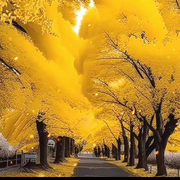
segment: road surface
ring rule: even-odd
[[[73,177],[131,177],[132,175],[126,172],[117,166],[112,164],[104,159],[98,158],[96,157],[92,154],[82,154],[77,157],[80,158],[80,163],[79,161],[77,168],[76,166],[75,171]]]

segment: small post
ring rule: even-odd
[[[152,165],[149,165],[149,173],[152,173]]]
[[[152,173],[152,165],[150,165],[150,173]]]
[[[179,167],[178,165],[178,167],[178,178],[180,174]]]
[[[16,166],[17,164],[17,151],[16,153]]]
[[[23,149],[21,152],[21,168],[23,166],[24,162],[24,158]]]
[[[7,168],[8,166],[8,156],[7,158]]]

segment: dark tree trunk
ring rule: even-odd
[[[54,163],[58,163],[62,162],[62,138],[60,135],[57,139],[56,150],[56,157]]]
[[[117,148],[113,143],[112,146],[112,155],[114,159],[115,157],[115,160],[118,160],[118,153]]]
[[[44,168],[50,168],[50,167],[47,161],[47,147],[48,137],[48,133],[46,129],[46,124],[42,121],[40,121],[36,120],[36,124],[39,137],[39,141],[40,153],[40,165]],[[39,117],[38,119],[40,119]]]
[[[73,138],[69,137],[70,147],[70,155],[72,155],[72,139]]]
[[[114,149],[114,145],[112,143],[112,158],[115,158]]]
[[[69,137],[65,137],[65,157],[68,157],[69,159],[70,155],[70,138]]]
[[[95,146],[94,151],[94,153],[96,157],[98,156],[97,152],[97,148]]]
[[[123,136],[124,144],[124,158],[123,162],[128,162],[129,154],[129,144],[127,136]]]
[[[118,148],[117,151],[118,151],[117,154],[117,160],[121,160],[121,143],[122,145],[120,138],[120,136],[117,141]]]
[[[130,128],[130,140],[131,144],[130,149],[130,157],[129,161],[128,166],[134,166],[135,164],[135,139],[133,131],[134,125],[131,125]]]
[[[110,158],[110,148],[107,146],[106,145],[107,149],[107,157]]]
[[[167,172],[164,159],[164,155],[165,149],[162,144],[163,143],[158,144],[157,142],[156,147],[156,158],[157,168],[157,172],[156,176],[167,176]]]
[[[162,141],[159,143],[156,139],[155,143],[156,147],[156,156],[157,168],[157,172],[156,176],[167,176],[167,172],[164,159],[164,155],[168,140],[170,136],[174,131],[177,126],[177,119],[174,119],[174,115],[172,114],[170,114],[168,118],[168,122],[166,123],[164,132],[161,137]]]
[[[123,123],[123,121],[118,118],[121,126],[123,135],[121,136],[123,136],[124,146],[124,158],[123,162],[128,162],[129,154],[129,145],[128,138],[127,138],[125,129]]]
[[[71,138],[71,155],[75,155],[75,140]]]
[[[78,157],[79,149],[78,151],[78,147],[79,146],[75,145],[75,156]],[[96,153],[97,148],[93,150],[95,150]],[[96,154],[95,154],[96,156],[98,155]]]
[[[107,145],[105,143],[104,146],[105,156],[107,157],[108,152]]]
[[[141,138],[143,137],[141,136],[139,141],[138,144],[139,142],[138,147],[139,152],[138,157],[138,163],[136,167],[136,169],[144,168],[147,172],[148,168],[147,161],[146,152],[145,143],[145,139]]]
[[[61,160],[62,162],[65,161],[65,137],[63,137],[65,136],[61,137],[61,142],[60,140],[61,143],[61,148],[62,146],[61,150],[61,154],[60,152],[61,156]]]
[[[138,157],[138,163],[136,167],[136,169],[144,168],[147,172],[148,168],[147,162],[146,151],[146,138],[148,131],[148,129],[146,128],[148,128],[146,123],[144,123],[144,125],[140,130],[138,138],[138,148],[139,152]]]
[[[106,157],[110,158],[110,148],[105,144],[104,143],[105,155]]]
[[[143,168],[142,166],[143,162],[143,158],[142,157],[143,152],[142,145],[143,147],[142,142],[142,134],[143,136],[142,132],[142,128],[141,128],[139,133],[138,140],[138,163],[136,167],[136,169]]]

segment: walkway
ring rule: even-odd
[[[123,170],[117,166],[110,163],[104,159],[97,158],[92,154],[82,154],[78,156],[80,159],[80,161],[78,165],[75,170],[74,177],[130,177],[133,176]]]

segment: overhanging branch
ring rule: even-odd
[[[103,121],[107,126],[109,130],[117,142],[118,140],[115,136],[108,124],[104,119]]]
[[[4,60],[0,58],[0,63],[7,68],[7,69],[11,71],[16,75],[20,76],[21,74],[17,69],[8,65]]]

